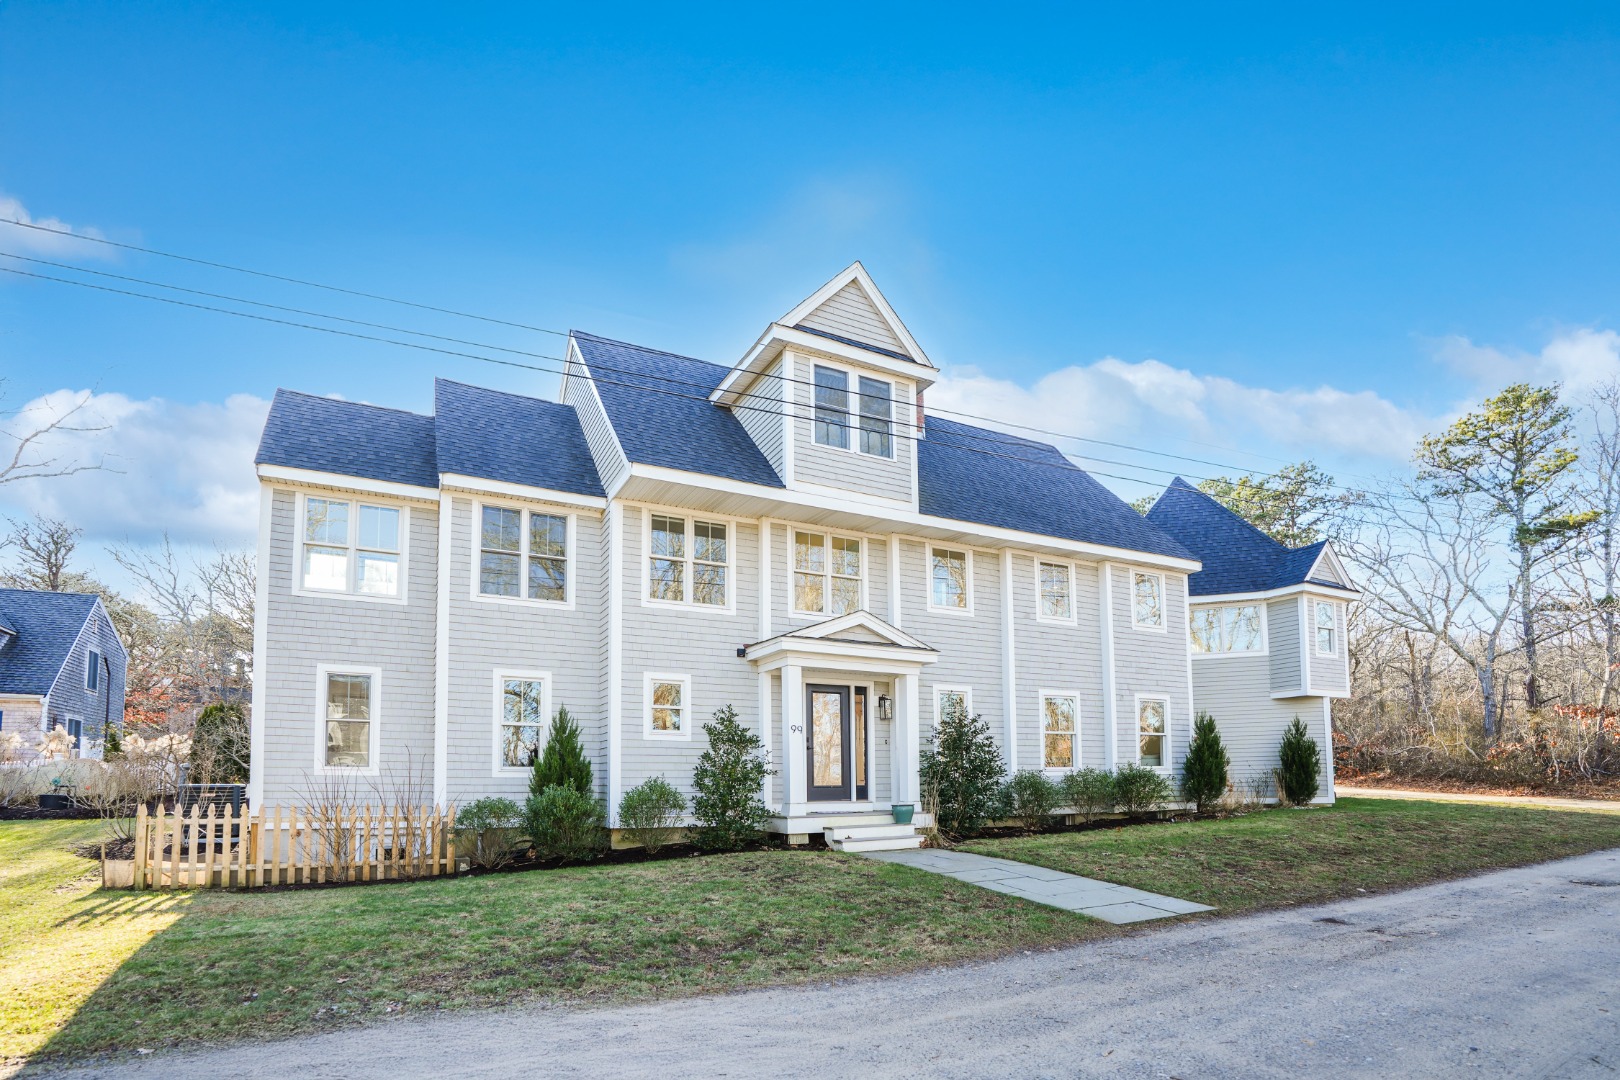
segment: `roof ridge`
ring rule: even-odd
[[[435,389],[441,383],[447,385],[505,397],[518,399],[523,401],[575,411],[573,406],[564,402],[554,401],[548,398],[473,384],[443,377],[435,376]]]
[[[595,341],[637,350],[645,353],[649,353],[701,364],[727,371],[732,370],[732,366],[638,344],[617,339],[609,338],[583,331],[571,330],[570,335],[589,339]]]
[[[401,408],[311,393],[279,386],[274,393],[299,397],[318,402],[347,405],[396,413],[421,419],[433,419],[433,413],[424,414]]]

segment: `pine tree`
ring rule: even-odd
[[[1297,715],[1285,732],[1280,749],[1280,764],[1278,775],[1280,798],[1296,805],[1308,804],[1318,794],[1321,765],[1318,744],[1308,736],[1306,727]]]
[[[560,707],[551,722],[544,750],[534,761],[531,774],[530,793],[537,796],[553,785],[570,787],[586,796],[592,795],[593,783],[592,767],[582,748],[579,729],[565,707]]]
[[[1195,803],[1199,814],[1205,814],[1225,792],[1228,782],[1229,757],[1222,741],[1214,718],[1206,712],[1199,712],[1195,720],[1193,734],[1184,763],[1181,784],[1182,800]]]

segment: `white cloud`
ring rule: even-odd
[[[0,220],[35,225],[55,232],[44,232],[37,229],[8,227],[0,226],[0,240],[7,249],[30,253],[59,256],[70,255],[82,258],[106,258],[111,251],[105,245],[87,244],[62,233],[70,233],[76,236],[102,238],[102,233],[91,227],[75,227],[53,216],[35,218],[17,198],[0,193]]]
[[[252,395],[235,394],[222,403],[183,404],[159,398],[135,400],[119,393],[89,394],[86,408],[72,419],[75,427],[97,427],[101,430],[56,431],[41,440],[40,455],[83,464],[103,460],[107,469],[54,478],[20,481],[0,486],[0,514],[15,516],[42,513],[77,524],[91,540],[151,543],[166,533],[180,544],[249,545],[256,535],[258,508],[257,483],[252,460],[270,402]],[[26,403],[4,426],[13,433],[35,430],[88,394],[63,388]],[[13,443],[5,446],[8,460]]]
[[[1179,453],[1226,464],[1225,470],[1274,467],[1284,459],[1311,458],[1329,464],[1385,464],[1406,460],[1415,442],[1434,421],[1368,391],[1350,392],[1330,386],[1282,389],[1248,386],[1226,378],[1198,374],[1152,359],[1132,363],[1110,357],[1089,364],[1068,366],[1049,373],[1028,388],[971,370],[948,371],[927,395],[929,410],[947,409],[1036,428]],[[1134,460],[1169,470],[1177,463],[1118,449],[1057,440],[1065,450],[1118,460]],[[1213,466],[1187,462],[1181,469],[1193,475],[1211,473]]]
[[[1468,338],[1456,335],[1443,338],[1436,347],[1436,356],[1446,366],[1469,380],[1485,393],[1492,393],[1513,382],[1529,382],[1534,384],[1561,383],[1568,395],[1577,396],[1600,384],[1620,377],[1620,331],[1581,328],[1556,335],[1537,353],[1476,344]]]

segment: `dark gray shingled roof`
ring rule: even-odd
[[[435,382],[435,452],[439,471],[586,495],[605,495],[575,410],[567,405],[440,379]]]
[[[409,412],[277,389],[255,458],[255,463],[299,468],[424,487],[438,487],[433,418]]]
[[[1219,502],[1177,476],[1149,511],[1146,519],[1178,539],[1202,561],[1203,568],[1189,577],[1189,591],[1195,596],[1256,592],[1308,583],[1343,591],[1354,591],[1340,583],[1307,577],[1325,545],[1325,541],[1292,550],[1255,527]]]
[[[0,649],[0,694],[43,695],[49,691],[97,603],[96,595],[12,589],[0,589],[0,611],[4,612],[5,622],[14,631],[15,637],[0,637],[5,644]]]
[[[707,397],[731,369],[723,366],[576,332],[572,337],[596,384],[598,395],[629,461],[779,488],[784,484],[732,410],[712,405]]]

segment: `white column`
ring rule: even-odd
[[[903,628],[903,600],[901,582],[901,543],[898,534],[891,534],[889,538],[889,576],[888,621],[897,628]]]
[[[774,718],[772,714],[772,702],[771,698],[772,676],[770,672],[760,672],[758,676],[758,705],[760,720],[760,729],[764,753],[767,760],[780,767],[780,762],[772,755]],[[773,808],[777,805],[773,798],[773,777],[768,775],[763,779],[761,796],[766,806]]]
[[[783,812],[788,815],[807,813],[807,780],[806,773],[804,695],[803,668],[798,665],[786,665],[781,669],[783,734],[780,768],[783,796]]]
[[[772,559],[773,523],[770,518],[760,520],[759,528],[760,576],[759,616],[758,640],[763,641],[773,637],[772,591],[773,587],[773,574]],[[788,550],[791,552],[791,537]]]
[[[898,803],[917,803],[919,790],[920,748],[920,725],[919,678],[915,673],[899,675],[895,681],[894,719],[891,728],[891,781],[892,801]]]
[[[607,697],[608,753],[607,815],[609,827],[617,827],[617,815],[622,786],[622,712],[623,666],[622,633],[625,570],[623,559],[627,516],[623,503],[610,503],[604,513],[603,526],[608,532],[607,554],[608,650],[608,693]]]

